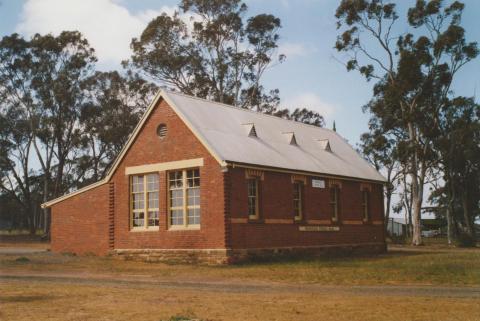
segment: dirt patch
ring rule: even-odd
[[[2,290],[0,319],[22,321],[38,320],[65,321],[129,321],[133,320],[152,321],[169,320],[174,316],[187,316],[191,319],[215,321],[225,320],[230,321],[263,321],[267,320],[284,321],[298,320],[307,321],[432,321],[436,320],[449,321],[477,321],[480,314],[479,298],[412,297],[408,296],[363,295],[335,291],[321,292],[286,291],[273,288],[267,291],[241,292],[221,292],[216,288],[188,288],[148,286],[130,283],[122,285],[116,284],[81,284],[65,282],[42,282],[31,280],[0,280]],[[35,298],[46,296],[47,300],[33,300],[28,302],[28,308],[24,308],[26,303],[17,301],[25,295]]]
[[[64,273],[60,274],[48,273],[13,273],[5,274],[0,272],[0,280],[6,281],[11,280],[17,281],[80,285],[111,286],[117,286],[165,289],[209,291],[235,293],[305,293],[342,294],[362,296],[405,296],[471,298],[480,298],[480,287],[466,287],[400,286],[331,286],[306,284],[300,285],[281,284],[272,282],[243,282],[223,280],[209,281],[202,282],[161,280],[143,276],[131,277],[117,277],[88,274],[81,275]]]

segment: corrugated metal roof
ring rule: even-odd
[[[160,90],[153,100],[105,177],[101,180],[78,190],[41,204],[45,208],[108,182],[118,167],[121,161],[141,130],[148,117],[160,99],[164,99],[188,126],[217,161],[223,166],[230,162],[240,163],[322,174],[326,174],[386,182],[385,178],[381,175],[354,150],[345,140],[334,131],[259,113],[178,93]],[[291,144],[294,136],[296,144]],[[257,135],[253,135],[253,129]],[[289,139],[285,139],[286,134]],[[326,147],[330,146],[331,150]]]
[[[327,174],[378,181],[386,181],[383,177],[349,145],[347,141],[334,131],[247,110],[177,93],[164,91],[163,95],[184,118],[194,127],[197,133],[211,148],[222,161],[241,163],[323,174]],[[244,125],[254,126],[257,137],[249,136]],[[290,144],[289,140],[285,138],[285,133],[291,133],[295,138],[296,144]],[[325,148],[327,143],[330,147],[331,151]]]

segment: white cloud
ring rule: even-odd
[[[282,54],[286,55],[287,59],[289,58],[296,57],[304,57],[314,52],[315,48],[312,46],[299,43],[284,42],[279,45],[278,51],[281,55]]]
[[[158,10],[146,10],[133,14],[118,1],[108,0],[27,0],[23,7],[20,21],[15,30],[26,37],[38,33],[42,34],[51,33],[56,35],[65,30],[78,30],[87,38],[90,44],[96,51],[100,66],[118,66],[121,61],[130,57],[130,43],[132,38],[139,37],[149,21],[163,12],[173,14],[175,7],[163,7]]]
[[[301,108],[305,108],[314,110],[318,112],[326,118],[334,114],[336,108],[335,106],[324,101],[320,98],[317,94],[309,92],[305,92],[296,96],[286,99],[282,105],[282,106],[290,109]]]

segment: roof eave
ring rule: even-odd
[[[97,182],[75,191],[41,204],[41,208],[47,208],[57,203],[96,187],[109,182],[125,155],[135,140],[152,111],[161,99],[164,99],[191,131],[195,136],[204,146],[207,150],[217,161],[223,168],[228,164],[220,157],[218,153],[195,128],[189,120],[179,109],[169,97],[167,92],[161,89],[157,93],[132,133],[127,142],[123,147],[116,159],[107,173],[106,177]]]
[[[312,176],[320,176],[330,178],[342,179],[359,181],[366,182],[371,182],[384,185],[387,183],[386,179],[380,180],[369,178],[358,177],[341,175],[329,173],[309,171],[294,169],[275,167],[264,165],[257,164],[245,163],[234,161],[227,160],[226,162],[228,166],[234,167],[255,168],[274,171],[279,172],[291,173],[296,174],[300,174]]]

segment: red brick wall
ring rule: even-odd
[[[69,252],[81,254],[91,253],[99,255],[107,254],[108,250],[108,184],[104,184],[95,188],[76,195],[66,200],[53,205],[51,209],[51,247],[53,252]]]
[[[247,190],[245,174],[245,170],[241,168],[234,168],[229,170],[231,184],[230,201],[230,213],[233,220],[230,230],[232,248],[254,248],[300,246],[315,246],[335,244],[353,244],[375,242],[384,242],[383,227],[378,222],[383,220],[383,206],[382,185],[373,183],[370,195],[370,207],[371,221],[366,223],[361,222],[363,218],[361,203],[360,182],[341,180],[340,205],[339,222],[321,223],[310,220],[331,220],[332,214],[329,201],[328,179],[324,178],[326,185],[326,189],[312,188],[311,177],[307,177],[307,183],[304,189],[304,222],[293,223],[293,188],[290,174],[264,171],[264,178],[260,183],[261,199],[260,214],[261,218],[258,222],[250,220],[247,224],[243,222],[247,219]],[[307,225],[323,225],[339,226],[340,231],[318,232],[311,232],[299,231],[299,227]],[[284,223],[272,223],[271,219],[277,219]],[[374,220],[379,225],[373,225]],[[288,225],[286,220],[291,220]]]
[[[225,221],[223,173],[219,164],[208,152],[187,127],[165,102],[161,101],[152,113],[134,143],[126,154],[112,178],[114,196],[113,248],[119,249],[156,248],[161,249],[178,248],[225,248]],[[130,231],[129,224],[130,217],[129,208],[129,178],[125,174],[125,167],[189,159],[204,158],[204,166],[200,167],[201,185],[201,230],[167,231],[167,209],[166,172],[160,172],[160,226],[158,231]],[[109,196],[108,183],[96,188],[74,196],[52,206],[52,250],[58,252],[67,252],[105,254],[109,249]],[[161,123],[167,124],[167,136],[161,140],[156,133],[157,126]]]
[[[188,128],[174,112],[163,100],[151,114],[140,133],[114,174],[112,178],[115,190],[115,240],[114,245],[116,249],[153,248],[161,249],[178,248],[182,249],[201,248],[225,248],[224,217],[224,196],[223,175],[220,165],[208,152]],[[201,187],[201,230],[167,231],[167,185],[165,172],[160,172],[160,224],[159,231],[143,232],[129,230],[129,178],[125,174],[125,167],[175,161],[196,158],[204,158],[204,166],[200,167]],[[156,133],[157,126],[162,123],[167,125],[167,136],[160,140]]]
[[[360,182],[342,180],[340,197],[341,209],[338,232],[300,232],[299,226],[311,220],[331,220],[329,201],[328,179],[326,179],[327,189],[311,188],[311,177],[307,177],[307,183],[304,189],[304,223],[293,223],[293,189],[290,174],[269,172],[264,172],[264,179],[260,184],[262,221],[256,222],[227,224],[226,216],[236,219],[247,219],[247,194],[245,170],[241,168],[229,168],[228,173],[223,173],[219,164],[166,103],[162,100],[151,114],[140,133],[111,178],[110,185],[114,192],[114,212],[109,211],[109,183],[84,192],[52,206],[52,251],[103,254],[110,249],[203,249],[280,247],[291,246],[314,246],[332,244],[350,244],[374,242],[383,242],[383,226],[370,224],[348,225],[341,220],[362,221]],[[160,226],[158,231],[130,231],[129,194],[129,177],[125,175],[125,167],[190,159],[204,158],[204,166],[200,168],[201,184],[201,230],[168,231],[167,226],[167,191],[166,172],[160,172]],[[370,199],[372,221],[381,221],[383,210],[382,186],[373,184]],[[167,125],[167,136],[160,140],[156,133],[157,127],[161,122]],[[263,219],[292,220],[288,224],[268,223]]]

